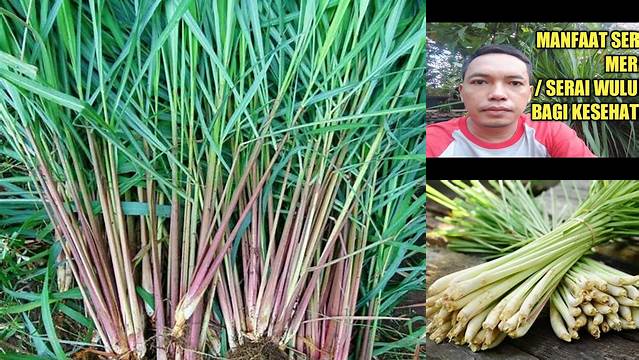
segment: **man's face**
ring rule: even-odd
[[[526,65],[523,61],[513,56],[505,54],[486,54],[473,59],[467,69],[464,80],[459,89],[468,114],[475,125],[490,128],[498,128],[508,126],[515,123],[524,110],[531,97],[532,88],[529,84],[529,78]]]

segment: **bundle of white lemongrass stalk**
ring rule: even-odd
[[[550,312],[550,319],[553,330],[558,337],[567,342],[579,338],[578,332],[582,327],[586,327],[589,333],[598,339],[601,332],[607,332],[611,330],[636,329],[639,325],[639,276],[633,276],[597,261],[584,257],[571,268],[551,297]]]
[[[513,338],[523,336],[529,329],[564,276],[577,261],[595,245],[609,240],[621,233],[636,230],[639,226],[639,221],[634,220],[639,206],[639,182],[629,181],[595,181],[587,198],[571,217],[551,231],[513,252],[495,260],[445,276],[434,282],[428,289],[427,312],[430,322],[427,329],[433,341],[440,342],[446,338],[460,344],[468,344],[472,350],[485,349],[495,346],[508,335]]]

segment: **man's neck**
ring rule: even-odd
[[[498,143],[506,141],[512,138],[516,131],[519,124],[518,121],[510,125],[504,127],[490,128],[478,126],[474,123],[469,116],[467,119],[467,127],[470,132],[476,137],[483,141],[490,143]]]

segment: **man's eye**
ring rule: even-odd
[[[475,80],[471,80],[471,84],[476,84],[480,85],[481,84],[485,84],[486,82],[485,80],[477,79]]]
[[[522,86],[523,84],[523,82],[519,81],[512,81],[511,84],[515,86]]]

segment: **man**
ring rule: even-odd
[[[522,113],[531,99],[532,64],[524,53],[511,46],[503,45],[488,45],[477,50],[464,64],[462,70],[462,84],[458,87],[468,115],[427,126],[427,157],[579,157],[594,157],[594,155],[572,129],[562,122],[550,121],[531,121],[530,116]]]

